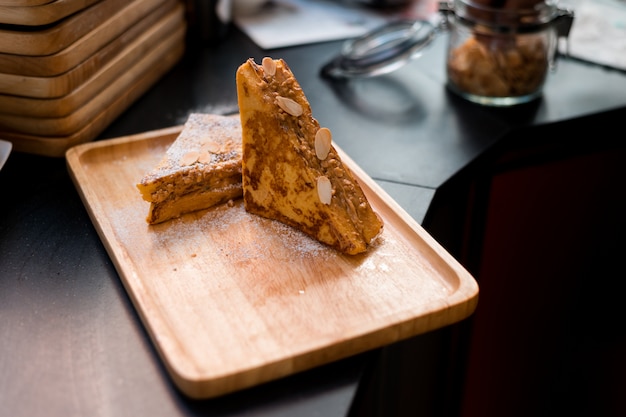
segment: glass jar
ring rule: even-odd
[[[440,10],[445,14],[449,36],[446,65],[448,87],[452,91],[471,101],[482,104],[497,106],[509,106],[530,101],[540,96],[548,73],[554,66],[559,36],[567,36],[572,18],[571,13],[558,8],[554,2],[541,2],[527,8],[514,9],[502,7],[489,7],[466,0],[455,0],[441,6]]]
[[[528,102],[540,96],[548,73],[554,67],[559,38],[567,38],[573,19],[573,12],[560,8],[551,0],[540,2],[524,8],[513,8],[507,4],[508,0],[494,0],[489,4],[502,3],[499,7],[482,5],[468,0],[450,0],[439,3],[440,20],[436,25],[428,21],[398,21],[389,23],[362,36],[346,42],[338,56],[323,66],[321,73],[324,77],[338,79],[378,76],[395,70],[413,59],[419,57],[439,32],[448,31],[449,37],[446,64],[448,88],[468,100],[485,105],[508,106]]]

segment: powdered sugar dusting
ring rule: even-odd
[[[209,230],[220,238],[215,241],[216,245],[224,255],[235,261],[263,258],[271,258],[278,261],[287,261],[300,258],[332,256],[337,256],[335,251],[303,233],[291,227],[277,221],[263,218],[245,211],[242,200],[238,200],[230,208],[227,204],[209,211],[197,220],[197,227]],[[237,235],[236,239],[229,238]]]
[[[164,251],[184,244],[189,256],[191,252],[214,251],[208,255],[226,259],[234,263],[249,262],[253,260],[267,260],[283,262],[290,262],[298,259],[339,257],[335,250],[321,243],[298,230],[277,221],[263,218],[245,211],[242,199],[229,203],[193,213],[156,225],[148,226],[142,216],[138,216],[136,208],[118,212],[114,217],[121,223],[115,227],[119,234],[118,238],[127,245],[137,246],[136,237],[144,234],[147,227],[151,247],[156,251]],[[145,230],[138,233],[138,226]]]
[[[175,172],[182,170],[206,170],[219,163],[227,163],[238,164],[241,160],[241,127],[239,118],[234,116],[220,116],[212,114],[206,114],[192,113],[187,120],[180,134],[167,150],[163,158],[155,168],[146,174],[145,181],[170,175]],[[191,153],[203,154],[197,164],[183,162],[184,158]],[[216,148],[214,152],[207,152],[207,148]]]

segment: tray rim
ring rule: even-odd
[[[339,147],[334,145],[342,159],[358,179],[366,194],[373,193],[390,208],[399,221],[404,223],[439,256],[458,277],[459,286],[448,300],[446,307],[431,313],[428,317],[428,323],[417,332],[412,328],[411,320],[397,323],[390,329],[380,329],[372,333],[384,331],[393,333],[385,343],[372,345],[365,342],[365,338],[372,334],[362,334],[359,338],[348,339],[334,345],[341,347],[359,340],[361,349],[357,351],[351,350],[346,354],[330,357],[317,351],[302,352],[298,357],[288,359],[292,362],[299,362],[308,357],[314,357],[314,366],[300,367],[278,374],[266,375],[266,379],[233,389],[228,386],[233,375],[224,375],[208,381],[191,374],[186,374],[174,364],[159,344],[159,340],[127,282],[127,278],[121,261],[126,255],[117,252],[108,235],[113,230],[104,230],[112,227],[108,219],[98,219],[97,210],[93,207],[101,204],[87,188],[85,181],[89,181],[82,167],[81,158],[88,153],[99,148],[115,147],[130,142],[150,141],[168,136],[173,141],[184,127],[180,125],[146,132],[77,145],[66,151],[66,162],[69,173],[95,227],[139,315],[151,338],[153,344],[176,386],[186,395],[192,398],[201,399],[213,398],[332,362],[420,334],[453,324],[466,318],[473,314],[478,302],[479,289],[478,284],[468,271],[431,236]],[[454,309],[458,316],[452,322],[445,315]],[[265,367],[281,362],[275,361],[264,365]]]
[[[98,26],[108,23],[116,10],[123,9],[125,0],[88,0],[92,4],[52,24],[44,25],[33,31],[23,31],[0,28],[0,51],[9,54],[37,56],[42,56],[54,54],[66,48]],[[104,19],[100,19],[100,15],[104,15]],[[0,6],[0,13],[4,9]],[[130,0],[133,2],[141,0]],[[56,40],[51,43],[51,39]]]
[[[85,80],[64,96],[53,98],[41,98],[17,96],[8,97],[0,94],[0,109],[12,101],[14,109],[31,107],[29,111],[16,113],[10,112],[0,112],[0,131],[15,132],[43,136],[61,136],[73,133],[83,120],[89,120],[95,110],[88,111],[87,107],[94,106],[95,99],[103,99],[105,92],[114,90],[114,86],[120,84],[125,73],[146,65],[160,52],[174,49],[184,37],[186,28],[181,11],[178,9],[160,19],[148,30],[138,36],[135,40],[106,62]],[[54,113],[32,114],[47,109],[55,109]],[[30,122],[37,122],[37,127],[28,127]],[[86,112],[87,116],[80,115]]]
[[[0,0],[0,5],[3,6],[14,7],[39,6],[51,3],[56,0]]]
[[[2,16],[0,23],[4,24],[28,26],[42,26],[52,24],[86,8],[102,0],[54,0],[46,2],[34,2],[40,4],[18,5],[7,5],[0,3],[0,16]]]
[[[124,36],[130,26],[137,24],[142,20],[146,19],[169,0],[136,0],[130,2],[110,17],[119,24],[115,25],[98,25],[68,46],[54,53],[47,55],[18,55],[14,53],[0,52],[0,66],[6,74],[40,77],[56,76],[69,71],[80,64],[115,40]]]
[[[140,82],[136,83],[120,93],[109,105],[84,124],[77,131],[65,136],[42,136],[9,131],[0,131],[0,137],[13,143],[13,147],[15,151],[35,154],[52,157],[64,157],[68,149],[80,143],[91,141],[100,133],[118,116],[153,85],[160,78],[173,68],[183,56],[185,49],[184,41],[163,55],[155,67],[157,71],[147,71],[141,74]]]
[[[141,48],[154,48],[153,44],[166,37],[165,31],[175,31],[174,25],[179,23],[183,26],[184,13],[183,6],[175,1],[166,0],[172,8],[159,15],[160,9],[153,11],[133,23],[128,31],[133,31],[133,38],[116,46],[113,41],[121,38],[125,33],[114,39],[94,54],[64,73],[51,76],[31,76],[20,74],[0,73],[0,110],[2,115],[12,115],[42,117],[57,117],[66,115],[76,110],[85,100],[76,97],[83,86],[102,74],[104,70],[122,59],[126,58],[134,62],[140,58],[136,57],[127,58],[129,54],[136,53],[146,54]],[[144,21],[149,24],[141,31],[135,31],[135,26],[139,27]],[[42,113],[40,106],[48,110]],[[157,16],[153,21],[148,18]]]

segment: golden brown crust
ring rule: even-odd
[[[144,200],[151,203],[146,221],[150,224],[160,223],[187,213],[207,208],[242,196],[241,179],[241,128],[239,116],[223,116],[196,113],[190,115],[179,136],[172,144],[158,165],[141,179],[137,186]]]
[[[270,60],[266,58],[261,66],[250,59],[240,66],[237,72],[238,99],[242,126],[243,149],[242,174],[245,208],[249,212],[283,222],[344,253],[355,254],[366,251],[373,238],[379,234],[383,223],[372,209],[356,179],[341,160],[334,147],[330,145],[323,159],[316,154],[315,139],[320,127],[318,121],[313,117],[308,100],[287,64],[282,60]],[[320,179],[329,179],[331,191],[327,193],[331,204],[325,204],[324,186],[320,186]]]

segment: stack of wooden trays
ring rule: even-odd
[[[92,140],[179,61],[184,52],[186,24],[184,4],[179,0],[0,0],[0,138],[11,141],[15,151],[58,157],[64,156],[66,150],[77,144]]]

